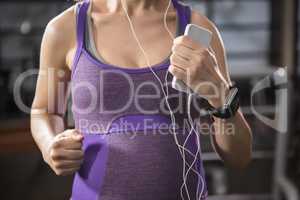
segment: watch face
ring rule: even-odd
[[[237,95],[238,90],[235,86],[234,88],[230,89],[229,93],[225,100],[225,105],[223,106],[227,107],[225,106],[230,106],[232,102]]]
[[[223,107],[217,110],[219,111],[215,113],[214,116],[225,119],[234,116],[237,111],[239,107],[239,102],[238,89],[235,87],[231,89],[227,97],[226,96],[226,101]]]

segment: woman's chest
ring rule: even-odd
[[[124,17],[117,18],[108,20],[93,20],[91,24],[91,31],[97,53],[102,57],[104,61],[110,64],[130,68],[144,67],[148,65],[143,51],[145,52],[151,66],[163,62],[170,54],[173,41],[164,26],[163,19],[159,17],[137,18],[132,19],[131,23]],[[174,20],[169,20],[169,29],[175,33],[175,17]]]

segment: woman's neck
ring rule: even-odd
[[[165,10],[165,9],[168,4],[169,0],[91,0],[93,3],[93,10],[95,11],[115,13],[122,13],[123,11],[123,7],[127,10],[130,15],[133,15],[141,13],[148,10],[156,11],[160,12]],[[122,2],[123,4],[123,6],[122,7]]]

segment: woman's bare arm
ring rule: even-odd
[[[42,40],[40,56],[40,65],[37,83],[36,90],[31,112],[31,129],[33,137],[42,153],[44,159],[58,175],[70,174],[79,168],[82,158],[81,144],[82,136],[75,130],[65,130],[64,117],[66,109],[66,104],[69,94],[70,71],[68,66],[69,64],[69,56],[72,51],[72,46],[75,36],[75,18],[72,7],[49,22],[47,26]]]
[[[214,128],[215,126],[215,133],[212,138],[213,143],[217,152],[225,162],[231,166],[239,168],[243,168],[248,164],[251,159],[251,151],[252,135],[251,130],[242,113],[240,108],[236,115],[232,118],[227,120],[223,120],[215,118]],[[213,50],[221,73],[228,83],[231,84],[231,81],[228,69],[225,47],[219,31],[215,25],[209,20],[204,16],[197,12],[193,12],[192,19],[193,22],[210,30],[213,34],[211,45],[211,47]],[[224,127],[230,127],[232,124],[234,128],[233,134],[229,133]]]
[[[224,104],[223,100],[224,100],[229,90],[229,86],[231,82],[228,71],[224,45],[218,30],[213,23],[209,21],[206,17],[201,15],[196,12],[193,12],[192,17],[192,22],[211,31],[213,35],[212,34],[211,48],[207,48],[193,41],[188,36],[182,36],[178,37],[174,40],[173,51],[171,59],[170,73],[184,81],[188,86],[201,95],[208,95],[207,98],[210,104],[214,107],[219,108]],[[215,122],[213,124],[216,133],[212,134],[212,141],[216,151],[226,163],[233,167],[242,168],[248,164],[251,158],[251,146],[252,138],[250,129],[240,110],[235,115],[229,119],[224,119],[214,118]]]

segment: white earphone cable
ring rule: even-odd
[[[200,178],[202,183],[202,187],[201,192],[199,196],[200,199],[204,188],[203,179],[201,175],[197,170],[193,169],[193,165],[194,165],[197,159],[197,156],[200,150],[199,143],[199,137],[194,128],[193,125],[192,119],[190,115],[190,101],[191,95],[189,95],[188,106],[188,115],[189,121],[191,128],[191,130],[185,140],[183,145],[180,145],[176,134],[175,123],[176,125],[175,117],[170,105],[168,101],[168,90],[167,80],[168,70],[165,77],[166,86],[166,90],[167,92],[165,92],[164,87],[164,85],[158,76],[154,71],[151,66],[151,64],[146,52],[142,46],[135,31],[134,27],[126,8],[124,4],[123,0],[120,0],[124,11],[127,18],[133,35],[146,61],[147,65],[159,83],[163,93],[166,100],[166,104],[171,116],[172,125],[173,129],[173,133],[174,139],[183,160],[183,183],[181,187],[181,198],[184,199],[182,191],[182,188],[185,187],[186,193],[188,197],[189,200],[190,200],[189,191],[186,182],[186,180],[190,171],[191,170],[198,175],[198,179]],[[197,150],[196,154],[193,154],[190,150],[185,148],[185,145],[187,140],[193,131],[194,130],[195,131],[197,138]],[[164,24],[165,28],[173,41],[174,37],[172,33],[169,29],[167,25],[167,14],[169,9],[171,5],[171,0],[169,0],[169,2],[166,10],[164,14]],[[190,154],[194,159],[191,165],[185,159],[185,154],[186,152]],[[185,171],[185,164],[189,167],[186,173]],[[198,198],[198,191],[199,183],[197,186],[197,200]]]
[[[187,111],[188,109],[188,114],[189,122],[191,126],[191,130],[189,134],[185,140],[183,146],[185,150],[185,146],[188,139],[192,133],[194,131],[195,131],[197,143],[197,151],[194,157],[194,159],[192,163],[189,167],[186,173],[185,172],[185,165],[183,169],[183,174],[185,174],[183,180],[184,181],[181,187],[181,196],[183,195],[182,193],[182,189],[184,185],[187,187],[186,185],[186,181],[189,171],[194,168],[192,168],[194,164],[197,160],[197,156],[201,149],[200,148],[200,143],[199,136],[193,125],[193,121],[190,113],[191,109],[190,105],[191,107],[192,94],[189,94],[188,99],[188,106]],[[171,5],[171,0],[170,0],[168,4],[168,6],[164,15],[164,24],[165,28],[169,34],[172,40],[175,38],[172,33],[169,29],[167,23],[167,14],[169,9]],[[203,178],[200,173],[197,172],[198,176],[199,179],[200,177],[202,189],[200,194],[198,194],[199,184],[197,184],[197,197],[201,198],[204,188],[204,182]],[[183,152],[183,160],[185,160],[185,155]],[[167,96],[168,94],[168,88],[167,90]],[[194,169],[193,171],[195,171]],[[187,188],[186,189],[187,191]]]

